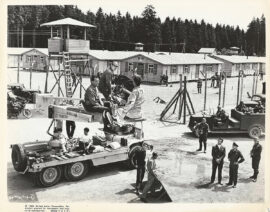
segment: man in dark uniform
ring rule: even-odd
[[[243,101],[240,101],[239,105],[236,107],[236,110],[241,112],[246,113],[248,110],[247,106],[245,105]]]
[[[212,158],[213,156],[212,163],[212,170],[211,183],[214,183],[215,180],[216,170],[218,167],[218,184],[222,185],[221,181],[222,179],[222,171],[224,160],[224,158],[226,154],[226,150],[224,146],[222,146],[223,140],[222,138],[218,138],[218,143],[214,146],[212,148]]]
[[[136,185],[136,192],[138,193],[141,188],[141,187],[145,172],[145,167],[146,149],[146,144],[142,144],[142,147],[138,147],[135,153],[134,160],[135,165],[137,170]]]
[[[257,181],[257,177],[259,172],[259,165],[261,157],[262,147],[259,143],[259,140],[255,138],[254,140],[254,144],[252,149],[250,153],[250,155],[252,159],[252,167],[254,171],[254,172],[253,176],[249,177],[254,181],[252,182],[255,182]]]
[[[239,146],[235,143],[233,143],[232,148],[229,153],[228,155],[229,163],[230,161],[229,168],[229,181],[226,185],[228,186],[233,185],[233,188],[235,188],[237,184],[238,173],[238,169],[239,165],[238,164],[243,162],[245,160],[241,152],[237,149],[238,147]]]
[[[198,93],[201,93],[202,84],[202,80],[199,78],[197,82],[197,85]]]
[[[258,103],[254,108],[254,113],[265,113],[265,109],[262,104],[260,100]]]
[[[214,88],[218,88],[219,87],[221,82],[221,79],[220,74],[219,76],[217,72],[215,76],[216,80],[216,87]]]
[[[219,123],[223,124],[221,123],[225,123],[228,118],[228,116],[225,111],[224,109],[223,109],[219,106],[218,105],[217,111],[215,115],[215,124],[218,125]]]
[[[197,149],[197,151],[201,151],[202,149],[202,142],[204,145],[204,153],[206,153],[207,143],[207,138],[209,129],[209,125],[206,123],[206,119],[204,117],[201,122],[196,125],[194,129],[198,129],[199,133],[199,149]]]
[[[215,82],[216,78],[214,74],[211,78],[211,87],[214,87],[215,86]]]
[[[100,79],[98,90],[102,93],[106,100],[110,100],[110,96],[112,91],[112,80],[114,71],[117,69],[118,65],[118,63],[116,62],[112,62],[109,66],[104,72],[101,76]]]

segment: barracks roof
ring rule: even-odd
[[[226,55],[215,55],[214,57],[218,59],[220,59],[233,63],[265,63],[266,61],[266,57],[249,56],[245,56],[233,55],[232,56]]]

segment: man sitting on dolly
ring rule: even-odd
[[[79,149],[84,151],[85,153],[89,153],[93,151],[95,148],[93,146],[93,142],[90,136],[89,135],[89,129],[90,128],[86,127],[84,129],[84,134],[78,139],[79,143]]]
[[[92,77],[91,75],[91,84],[87,89],[85,93],[85,98],[83,104],[84,107],[86,111],[91,112],[98,112],[102,113],[104,111],[110,111],[110,104],[106,102],[103,103],[100,97],[101,94],[99,93],[98,88],[99,83],[99,79],[98,77],[93,75]]]
[[[144,96],[144,90],[140,87],[141,81],[141,77],[138,75],[134,75],[133,78],[134,86],[135,86],[131,92],[125,89],[122,90],[125,92],[126,92],[130,93],[126,105],[122,108],[115,109],[114,114],[114,115],[119,117],[122,119],[128,120],[141,119],[142,117],[142,105],[144,102],[145,101]]]

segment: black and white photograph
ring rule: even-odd
[[[267,32],[269,1],[265,0],[162,0],[116,1],[90,0],[91,1],[5,2],[2,7],[1,24],[4,28],[1,52],[1,88],[1,101],[5,106],[3,111],[4,135],[1,142],[3,177],[6,182],[2,190],[10,211],[14,212],[11,205],[23,204],[21,211],[68,212],[81,210],[68,208],[74,203],[84,203],[91,207],[91,203],[121,203],[131,207],[135,205],[158,205],[214,203],[239,204],[258,204],[256,211],[267,211],[269,176],[269,156],[268,131],[266,127],[266,83],[269,73],[266,36]]]

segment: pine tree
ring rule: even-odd
[[[152,5],[147,5],[144,10],[142,14],[142,23],[144,27],[144,34],[143,32],[144,37],[145,49],[147,51],[154,51],[156,47],[155,43],[156,44],[162,43],[161,42],[161,25],[160,20],[157,19],[155,9]]]

